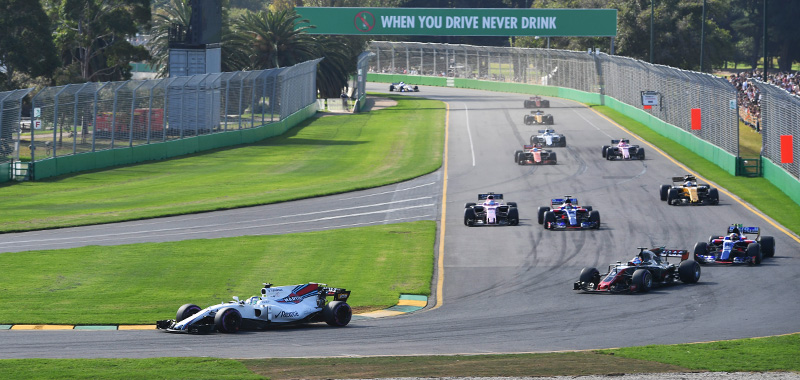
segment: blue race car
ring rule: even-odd
[[[773,257],[775,244],[773,236],[761,236],[759,227],[746,227],[741,224],[733,224],[728,229],[728,235],[722,236],[711,236],[708,242],[698,242],[694,248],[694,258],[698,263],[705,264],[715,263],[759,265],[764,258]],[[746,235],[757,235],[750,238]]]
[[[591,206],[586,206],[582,207],[578,205],[578,200],[569,195],[562,198],[552,199],[550,207],[543,206],[538,209],[537,213],[538,219],[538,223],[543,225],[544,229],[600,229],[600,212],[593,210]]]

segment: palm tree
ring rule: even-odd
[[[192,10],[189,4],[189,0],[171,0],[163,7],[158,9],[153,17],[153,27],[151,31],[151,38],[148,46],[152,58],[150,62],[152,67],[158,68],[158,77],[164,77],[168,76],[169,70],[168,66],[169,52],[169,30],[174,25],[178,25],[185,29],[189,28]]]
[[[314,27],[306,25],[295,28],[295,22],[301,17],[292,10],[283,10],[276,12],[248,12],[241,16],[237,21],[234,28],[236,45],[245,49],[249,59],[241,69],[251,70],[275,68],[289,66],[313,59],[318,58],[315,40],[304,31]]]

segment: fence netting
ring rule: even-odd
[[[18,152],[3,152],[3,157],[17,155],[24,157],[29,154],[32,161],[109,149],[121,148],[234,130],[253,128],[281,120],[316,101],[316,67],[321,58],[289,67],[257,71],[216,73],[182,77],[102,83],[92,82],[45,88],[34,95],[31,101],[31,126],[19,128],[21,98],[29,92],[0,93],[1,142],[5,142],[6,133],[17,134],[15,140],[20,142]]]
[[[736,107],[736,89],[726,79],[707,74],[682,70],[598,52],[582,52],[532,48],[489,47],[430,43],[372,41],[370,51],[375,53],[369,71],[377,73],[435,76],[554,86],[607,95],[632,106],[642,107],[641,91],[651,91],[659,93],[660,105],[649,110],[654,116],[738,156],[738,129]],[[702,129],[691,130],[691,108],[700,108],[702,112]]]
[[[761,131],[763,143],[762,155],[781,167],[795,177],[800,178],[800,161],[793,159],[791,163],[781,163],[781,136],[787,135],[792,136],[792,145],[791,149],[795,157],[800,150],[800,97],[790,94],[785,90],[773,85],[762,82],[758,80],[749,79],[750,85],[756,85],[761,95]]]
[[[21,89],[7,92],[0,92],[0,164],[10,162],[13,160],[16,147],[16,136],[21,124],[21,111],[22,99],[33,89]]]

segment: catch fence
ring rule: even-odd
[[[755,85],[761,94],[761,132],[763,144],[762,155],[791,174],[796,178],[800,178],[800,161],[792,157],[791,163],[782,163],[781,136],[792,136],[792,147],[787,147],[795,158],[800,150],[800,97],[789,94],[785,89],[753,79],[748,79],[751,85]]]
[[[642,91],[656,92],[661,102],[649,111],[654,116],[723,149],[733,155],[738,157],[738,132],[735,102],[736,90],[726,79],[707,74],[687,71],[593,51],[583,52],[530,48],[489,47],[430,43],[373,41],[369,49],[376,54],[369,71],[376,73],[418,75],[471,79],[561,87],[607,95],[629,105],[642,107]],[[702,108],[702,128],[693,131],[691,121],[691,108]]]
[[[32,162],[93,152],[133,147],[223,132],[255,128],[282,120],[316,101],[316,67],[321,58],[289,67],[257,71],[217,73],[149,80],[135,80],[103,83],[93,82],[45,88],[32,98],[32,121],[30,129],[24,131],[17,129],[20,148],[16,154],[23,158],[29,153]]]

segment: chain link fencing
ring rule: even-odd
[[[650,110],[652,115],[738,156],[738,128],[735,102],[733,109],[730,102],[736,100],[736,90],[727,80],[707,74],[687,71],[597,52],[583,52],[530,48],[489,47],[430,43],[373,41],[370,45],[370,51],[376,53],[369,70],[376,73],[436,76],[553,86],[607,95],[632,106],[641,107],[641,91],[654,91],[660,94],[660,105]],[[691,130],[691,108],[702,108],[702,129]]]
[[[221,132],[253,128],[282,120],[316,101],[316,67],[321,58],[289,67],[257,71],[217,73],[149,80],[136,80],[100,83],[92,82],[44,88],[32,97],[33,125],[29,133],[19,135],[20,147],[18,154],[24,157],[27,149],[33,162],[53,158],[111,149],[125,148]]]
[[[761,94],[761,133],[763,142],[762,155],[791,174],[796,178],[800,178],[800,161],[793,159],[791,163],[781,163],[781,135],[793,136],[791,151],[795,153],[800,152],[800,97],[789,94],[785,89],[753,79],[748,79],[751,85],[755,85]]]
[[[5,164],[10,162],[14,159],[14,155],[16,143],[15,136],[21,125],[21,119],[22,99],[34,89],[21,89],[7,92],[0,92],[0,164]]]

